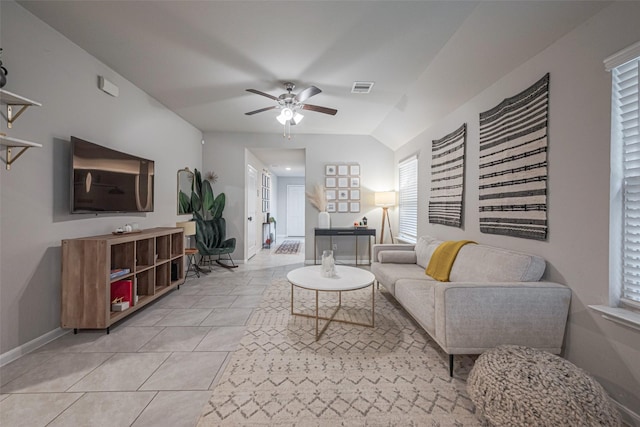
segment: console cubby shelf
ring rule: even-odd
[[[108,329],[113,324],[162,296],[185,281],[184,261],[184,237],[182,228],[155,228],[133,234],[119,235],[106,235],[62,240],[62,290],[61,327],[77,329]],[[111,285],[122,280],[131,280],[133,297],[129,308],[123,311],[111,311]],[[129,269],[130,272],[111,279],[111,269]],[[137,303],[134,295],[138,296]]]

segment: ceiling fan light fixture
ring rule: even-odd
[[[275,118],[283,125],[294,117],[294,113],[291,108],[287,107],[286,107],[281,110],[281,113]]]
[[[304,117],[305,116],[297,112],[295,112],[293,118],[291,119],[294,124],[299,124],[302,120]]]

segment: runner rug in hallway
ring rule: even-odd
[[[281,243],[274,253],[279,254],[297,254],[299,250],[300,245],[300,241],[288,240],[284,240],[282,244]]]
[[[319,341],[315,342],[315,320],[289,314],[291,285],[284,279],[274,279],[259,308],[254,311],[244,336],[232,357],[199,420],[198,426],[484,426],[475,413],[475,408],[466,392],[466,378],[475,358],[457,355],[455,378],[448,377],[448,358],[439,348],[408,316],[385,290],[376,290],[374,328],[332,322]],[[363,322],[370,321],[371,288],[342,293],[343,308],[335,317]],[[315,306],[314,292],[295,288],[295,309],[310,314]],[[321,311],[325,317],[337,301],[336,293],[326,293],[320,300]]]

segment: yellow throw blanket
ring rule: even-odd
[[[435,250],[430,260],[426,270],[426,274],[439,281],[448,282],[451,269],[459,251],[463,246],[469,243],[477,243],[469,240],[461,240],[459,241],[446,241],[440,244]]]

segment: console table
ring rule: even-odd
[[[317,264],[317,238],[320,236],[328,236],[330,239],[330,248],[334,237],[342,237],[346,236],[355,238],[355,264],[358,265],[358,242],[360,236],[367,236],[368,244],[368,264],[371,265],[371,237],[375,243],[376,229],[348,227],[340,227],[336,228],[314,228],[314,264]]]
[[[276,235],[277,231],[275,222],[262,222],[262,249],[270,249],[272,245],[276,244]],[[270,238],[271,234],[272,224],[273,226],[273,239]]]

